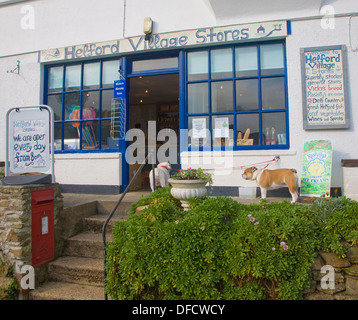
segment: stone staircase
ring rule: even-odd
[[[102,227],[109,214],[115,206],[116,202],[111,201],[95,202],[91,207],[85,206],[72,207],[67,214],[67,219],[76,222],[70,228],[69,234],[74,234],[64,240],[63,251],[62,256],[53,261],[48,264],[48,282],[31,291],[30,295],[30,299],[35,300],[104,300],[104,269],[102,233]],[[110,242],[112,228],[115,222],[126,219],[131,202],[122,202],[115,213],[107,227],[106,239]],[[76,211],[77,216],[73,215]],[[82,209],[83,213],[79,213]]]

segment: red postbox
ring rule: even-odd
[[[36,190],[32,191],[32,265],[35,267],[54,259],[54,193],[53,189],[45,189],[41,190]]]

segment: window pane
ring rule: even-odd
[[[119,60],[115,60],[113,61],[109,61],[103,62],[102,81],[102,87],[113,87],[114,85],[114,81],[120,79],[119,66]]]
[[[87,121],[82,123],[82,149],[94,149],[98,148],[98,121]]]
[[[71,122],[69,123],[65,123],[64,126],[64,150],[78,150],[79,148],[79,122]]]
[[[55,94],[57,95],[52,95],[48,96],[47,100],[47,104],[53,109],[54,113],[54,120],[62,120],[62,94]]]
[[[263,127],[263,136],[264,144],[286,144],[286,121],[285,112],[273,112],[271,113],[263,113],[262,117]]]
[[[236,77],[240,77],[257,76],[257,48],[256,46],[254,47],[239,47],[235,49],[235,61]]]
[[[233,111],[233,94],[232,81],[220,81],[218,82],[212,82],[212,112],[228,112]]]
[[[261,73],[263,75],[280,74],[284,73],[283,45],[281,44],[273,44],[269,45],[264,45],[260,46],[260,53]]]
[[[173,58],[153,59],[145,60],[133,61],[132,67],[132,71],[135,72],[151,70],[162,69],[178,68],[178,59],[179,58],[175,57]]]
[[[118,149],[119,145],[118,132],[113,132],[113,137],[111,134],[111,120],[103,120],[105,121],[101,121],[101,130],[102,134],[101,139],[101,145],[102,149],[109,148],[113,148]]]
[[[76,66],[72,66],[66,67],[66,71],[65,84],[66,90],[80,90],[81,86],[81,65],[74,65]]]
[[[92,89],[99,88],[100,74],[100,62],[96,63],[84,64],[83,87],[85,89]]]
[[[99,114],[99,91],[91,91],[89,92],[84,92],[82,96],[83,115],[83,119],[90,119],[97,118]]]
[[[285,108],[285,93],[284,78],[268,78],[266,79],[262,79],[261,85],[262,87],[262,110],[283,109]]]
[[[206,51],[201,51],[197,52],[192,52],[188,53],[188,81],[192,81],[208,79],[208,52]]]
[[[78,119],[80,119],[80,115],[79,112],[74,112],[74,109],[79,109],[80,103],[80,93],[78,92],[74,93],[71,93],[65,94],[65,120]],[[70,114],[71,112],[71,116],[70,118]]]
[[[55,150],[61,150],[62,147],[61,142],[61,127],[62,127],[61,123],[55,123],[54,126],[54,142]]]
[[[102,116],[103,118],[107,118],[111,117],[111,107],[112,101],[114,94],[114,90],[103,90],[102,93]]]
[[[211,78],[214,79],[219,79],[232,77],[232,49],[230,48],[228,49],[222,49],[212,50],[211,53]]]
[[[49,68],[48,75],[48,91],[49,93],[54,92],[58,92],[62,91],[63,83],[63,66],[59,67],[57,67]]]
[[[252,79],[248,80],[240,80],[236,81],[236,110],[239,111],[258,110],[258,80],[256,79]]]
[[[206,83],[200,83],[196,84],[189,84],[188,87],[188,113],[207,113],[208,111],[208,84]]]
[[[190,147],[206,146],[210,146],[211,144],[211,135],[209,131],[209,117],[207,116],[202,117],[196,116],[192,116],[194,117],[188,117],[188,122],[189,138],[190,138],[188,142]]]
[[[233,115],[221,115],[219,116],[213,116],[212,119],[212,130],[213,146],[232,146],[234,145],[233,140]]]
[[[260,140],[259,119],[259,114],[253,113],[249,114],[237,114],[237,145],[258,145]]]

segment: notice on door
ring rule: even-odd
[[[349,128],[346,93],[345,68],[345,46],[330,47],[306,48],[301,50],[302,66],[303,116],[303,123],[304,129],[326,129]]]

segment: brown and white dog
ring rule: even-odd
[[[251,167],[246,169],[242,175],[242,178],[246,180],[255,180],[260,188],[261,192],[261,196],[264,200],[267,195],[267,189],[274,189],[284,187],[286,184],[292,197],[292,204],[296,202],[298,198],[298,184],[297,171],[294,169],[280,169],[272,170],[266,169],[262,170],[255,167]]]
[[[171,169],[169,162],[162,162],[164,163],[159,163],[155,169],[154,168],[155,178],[155,183],[156,187],[161,186],[159,187],[164,187],[169,186],[168,178],[169,179],[170,178],[170,174],[169,170]],[[151,170],[149,174],[150,186],[153,193],[154,190],[153,175],[153,171]]]

